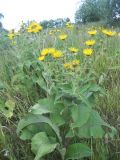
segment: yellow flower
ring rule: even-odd
[[[120,32],[119,31],[118,36],[120,36]]]
[[[89,46],[93,46],[96,42],[95,40],[89,40],[84,43]]]
[[[80,60],[74,60],[68,63],[65,63],[64,66],[65,69],[73,69],[80,64]]]
[[[80,64],[80,60],[74,60],[71,62],[73,66],[76,66]]]
[[[42,30],[42,26],[35,22],[31,22],[29,26],[27,27],[27,31],[30,33],[36,33]]]
[[[104,29],[101,31],[106,35],[110,37],[115,35],[116,33],[116,32]]]
[[[59,58],[63,56],[63,53],[59,50],[57,50],[52,54],[53,58]]]
[[[45,58],[45,56],[39,56],[38,60],[43,61]]]
[[[73,24],[72,26],[71,22],[67,22],[66,25],[66,26],[68,29],[72,29],[73,28]]]
[[[48,55],[49,51],[49,49],[47,48],[45,49],[43,49],[41,53],[41,56],[45,56]]]
[[[55,48],[48,48],[48,53],[50,54],[54,54],[55,50],[56,52]]]
[[[90,30],[92,31],[88,31],[88,34],[92,35],[96,35],[97,31],[98,30]]]
[[[14,46],[18,44],[14,41],[12,41],[12,43]]]
[[[11,41],[14,37],[15,36],[14,33],[9,33],[8,36],[10,40],[11,38]]]
[[[92,55],[93,51],[93,49],[89,48],[83,50],[84,55],[88,56]]]
[[[49,33],[49,35],[52,35],[56,32],[54,30],[50,30]]]
[[[43,49],[40,55],[41,58],[42,56],[42,58],[48,55],[50,55],[54,58],[58,58],[62,57],[63,53],[59,50],[57,50],[54,48],[46,48],[44,49]]]
[[[62,52],[57,50],[54,48],[47,48],[43,49],[40,55],[43,56],[51,55],[55,58],[57,58],[61,57],[62,53]]]
[[[66,26],[72,25],[71,24],[71,22],[69,20],[66,24]]]
[[[61,34],[60,36],[59,34],[59,39],[64,40],[68,37],[66,34]]]
[[[71,63],[65,63],[64,66],[65,69],[71,69],[72,67]]]
[[[69,47],[71,48],[68,48],[70,52],[75,53],[79,52],[78,51],[78,49],[73,47]]]

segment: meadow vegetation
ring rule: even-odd
[[[8,159],[11,160],[65,160],[73,159],[106,160],[120,160],[120,133],[120,115],[120,80],[119,76],[120,72],[120,32],[119,28],[104,28],[96,23],[85,25],[74,25],[68,22],[61,28],[45,29],[39,24],[35,22],[31,22],[29,25],[23,24],[18,32],[12,31],[8,34],[1,34],[0,41],[1,44],[0,49],[0,160]]]

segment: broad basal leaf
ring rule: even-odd
[[[82,126],[78,129],[78,136],[82,138],[84,137],[85,138],[91,138],[89,137],[98,138],[102,138],[105,132],[104,131],[102,127],[104,126],[110,128],[112,132],[113,130],[113,128],[105,122],[104,122],[97,111],[92,110],[91,114],[87,122]]]
[[[71,145],[67,148],[66,153],[66,157],[65,155],[66,159],[67,160],[76,160],[82,158],[91,156],[92,153],[90,149],[87,145],[80,143],[76,143]]]
[[[81,104],[81,105],[78,106],[78,105],[72,107],[71,111],[72,113],[73,122],[72,126],[73,128],[80,127],[85,124],[88,120],[90,116],[92,108],[91,110],[91,108],[86,106],[85,104]]]
[[[44,114],[52,112],[51,111],[49,106],[47,105],[41,104],[43,105],[37,104],[36,104],[28,111],[34,114]],[[46,103],[48,102],[46,101],[45,101]]]
[[[40,160],[40,158],[49,153],[53,152],[55,149],[57,145],[57,143],[53,144],[50,142],[45,132],[41,132],[37,134],[32,138],[31,149],[36,156],[34,160]]]
[[[60,111],[64,108],[63,104],[59,103],[54,103],[54,98],[53,97],[49,97],[47,98],[41,99],[37,102],[39,103],[37,104],[32,107],[31,106],[30,112],[34,114],[40,114],[53,113],[57,113],[55,112],[60,113]]]
[[[17,132],[19,135],[21,131],[28,126],[32,124],[44,123],[49,125],[53,130],[56,134],[60,142],[61,142],[61,136],[60,138],[59,128],[50,121],[50,119],[44,116],[40,115],[31,114],[27,114],[22,120],[20,120],[19,124],[18,122]]]
[[[65,120],[63,118],[60,114],[61,113],[56,113],[58,112],[50,114],[50,118],[52,122],[58,126],[60,126],[64,124],[65,124]]]

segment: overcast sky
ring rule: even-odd
[[[39,22],[43,20],[45,20],[61,18],[69,17],[71,20],[72,21],[74,20],[74,16],[75,12],[79,5],[80,0],[0,0],[0,14],[1,12],[4,16],[4,17],[3,21],[2,19],[3,25],[6,29],[18,28],[19,25],[22,20],[25,22],[27,22],[27,20],[35,20]]]

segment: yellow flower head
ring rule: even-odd
[[[56,52],[55,48],[48,48],[48,53],[50,54],[54,54],[55,50]]]
[[[73,66],[76,66],[80,64],[80,60],[74,60],[71,62]]]
[[[118,36],[120,36],[120,32],[119,31]]]
[[[88,31],[88,34],[92,35],[96,35],[97,31],[98,30],[90,30],[92,31]]]
[[[43,61],[45,58],[45,56],[39,56],[38,60]]]
[[[68,48],[70,52],[75,53],[79,52],[78,51],[78,49],[73,47],[69,47],[71,48]]]
[[[66,24],[66,26],[72,25],[71,24],[71,22],[69,20]]]
[[[51,55],[51,56],[55,58],[59,58],[62,57],[62,52],[58,50],[57,50],[54,48],[46,48],[44,49],[43,49],[40,55],[43,56]]]
[[[80,64],[80,60],[74,60],[68,63],[65,63],[64,66],[65,69],[73,69]]]
[[[62,34],[60,35],[59,36],[60,41],[61,40],[65,40],[68,36],[66,34]]]
[[[12,43],[14,46],[18,44],[14,41],[12,41]]]
[[[89,48],[85,49],[84,48],[83,53],[84,55],[88,56],[92,55],[93,51],[93,49]]]
[[[49,33],[49,35],[53,35],[55,32],[55,30],[50,30]]]
[[[44,60],[45,56],[50,55],[54,58],[59,58],[63,56],[63,53],[59,50],[54,49],[56,48],[45,48],[45,50],[44,48],[40,54],[39,60]]]
[[[101,31],[106,35],[110,37],[114,36],[116,33],[116,32],[104,29]]]
[[[35,22],[31,22],[27,29],[28,32],[31,33],[36,33],[42,30],[42,26]]]
[[[68,29],[72,29],[74,26],[70,23],[72,22],[68,22],[67,21],[66,26]]]
[[[10,40],[11,38],[11,41],[14,37],[15,36],[14,33],[9,33],[8,36]]]
[[[53,58],[59,58],[63,56],[63,53],[59,50],[57,50],[52,54]]]
[[[45,56],[48,55],[49,51],[49,50],[50,49],[46,48],[42,50],[41,55],[41,56]]]
[[[64,66],[65,69],[72,69],[73,68],[71,64],[72,63],[65,63]]]
[[[89,40],[84,43],[89,46],[93,46],[96,42],[95,40]]]

